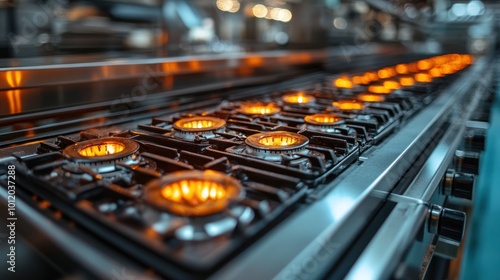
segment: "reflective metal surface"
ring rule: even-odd
[[[408,248],[414,241],[413,237],[421,231],[421,227],[415,225],[422,225],[427,215],[429,231],[433,234],[438,234],[439,219],[441,215],[441,207],[437,206],[430,207],[429,203],[438,203],[442,205],[445,198],[440,189],[443,177],[453,158],[454,153],[463,139],[465,125],[484,93],[484,87],[476,86],[473,94],[463,89],[455,93],[459,98],[453,101],[453,107],[466,107],[456,111],[450,121],[450,125],[434,150],[427,159],[421,170],[401,197],[408,199],[395,199],[398,204],[376,235],[370,242],[368,246],[348,274],[348,279],[384,279],[390,277],[401,261],[405,252],[402,248]],[[391,237],[398,236],[403,232],[406,239],[395,242]],[[430,247],[431,238],[427,237],[423,242],[422,248]],[[470,85],[476,80],[470,80]],[[411,207],[414,211],[408,211]],[[449,241],[441,241],[447,244]],[[389,256],[391,258],[383,258]]]
[[[487,62],[483,59],[464,73],[462,77],[415,117],[407,122],[394,136],[368,153],[360,165],[347,170],[329,184],[330,188],[315,195],[317,201],[282,224],[267,236],[258,241],[258,245],[232,260],[230,265],[214,275],[211,279],[231,279],[236,277],[245,279],[268,278],[284,279],[295,278],[312,278],[323,277],[333,263],[349,248],[349,244],[355,237],[356,232],[368,223],[370,215],[386,198],[379,191],[385,192],[387,196],[394,186],[412,164],[442,125],[446,123],[450,114],[460,98],[454,98],[465,95],[477,79],[481,76]],[[427,207],[423,205],[406,206],[402,205],[401,211],[395,211],[395,219],[413,226],[409,231],[416,231],[414,224],[423,222]],[[369,255],[366,263],[361,261],[361,269],[365,265],[369,265],[374,255]],[[411,242],[406,235],[397,235],[405,240]],[[384,235],[386,245],[392,239]],[[386,230],[397,228],[387,225]],[[369,251],[380,254],[380,250]],[[265,265],[273,262],[273,267]],[[386,269],[381,265],[379,270]],[[379,275],[380,271],[371,275]],[[306,227],[307,231],[299,230]],[[281,236],[288,236],[284,240]],[[374,190],[377,194],[371,195]]]

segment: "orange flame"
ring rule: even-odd
[[[11,90],[7,91],[7,97],[9,105],[9,111],[11,114],[20,113],[22,110],[22,106],[20,96],[20,91],[18,90]]]
[[[21,85],[22,79],[22,72],[20,71],[7,71],[5,74],[8,85],[12,88],[18,87]]]

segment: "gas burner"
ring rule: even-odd
[[[361,102],[357,100],[345,99],[343,100],[339,100],[332,103],[333,107],[341,111],[356,111],[363,110],[365,107],[365,105]]]
[[[344,123],[342,118],[334,114],[322,113],[323,114],[319,114],[309,115],[304,118],[304,120],[307,124],[306,127],[313,130],[317,130],[327,132],[334,132],[336,131],[335,126],[337,126]]]
[[[244,141],[247,145],[246,153],[267,160],[274,161],[278,161],[282,160],[281,153],[291,155],[296,152],[303,151],[309,142],[308,138],[300,134],[283,131],[274,131],[272,132],[264,132],[251,135]]]
[[[310,104],[315,102],[315,97],[311,95],[306,94],[302,91],[298,91],[293,93],[287,94],[282,97],[282,99],[285,103],[293,105],[301,105]]]
[[[213,117],[201,116],[195,116],[197,117],[184,118],[177,121],[173,124],[173,132],[171,135],[175,137],[180,139],[192,141],[199,137],[208,138],[206,139],[216,137],[216,132],[219,132],[225,128],[226,122],[222,119]]]
[[[402,84],[400,85],[405,87],[412,86],[415,84],[415,80],[410,76],[403,76],[399,78],[399,83]]]
[[[372,85],[368,86],[368,90],[370,93],[379,94],[391,94],[393,90],[390,88],[383,86],[385,85],[375,84],[377,85]]]
[[[280,108],[275,105],[277,104],[271,103],[266,104],[258,102],[254,102],[256,103],[243,103],[237,111],[242,114],[247,115],[255,115],[266,116],[276,114],[280,112]]]
[[[210,170],[202,171],[194,170],[188,171],[179,171],[167,175],[148,183],[146,187],[145,198],[147,202],[162,210],[169,212],[176,215],[187,216],[205,216],[219,213],[228,208],[230,201],[244,196],[245,193],[240,183],[235,179],[226,174]]]
[[[175,235],[179,240],[190,241],[197,241],[206,240],[233,231],[238,224],[249,224],[255,216],[254,212],[248,207],[230,203],[245,196],[245,192],[239,181],[226,174],[211,170],[202,171],[197,170],[175,172],[150,182],[146,185],[145,198],[148,203],[159,209],[183,218],[185,224],[175,230]],[[173,217],[169,217],[166,222],[169,223]]]
[[[392,80],[385,80],[384,82],[383,80],[383,85],[386,89],[393,90],[397,90],[401,88],[401,86],[399,82]]]
[[[115,170],[115,163],[119,161],[129,164],[135,164],[139,162],[139,157],[137,153],[139,149],[139,144],[132,140],[126,138],[114,137],[106,137],[78,142],[68,147],[63,150],[63,156],[75,163],[81,165],[87,165],[99,172],[109,172]]]
[[[339,88],[348,89],[352,89],[353,87],[353,82],[347,76],[343,76],[336,79],[335,79],[334,83],[333,83],[335,87]]]
[[[362,93],[357,95],[357,99],[362,102],[373,103],[385,102],[385,97],[381,95],[375,94],[366,93]]]
[[[423,84],[432,82],[432,77],[429,73],[425,72],[420,72],[422,73],[416,73],[414,77],[416,81]]]

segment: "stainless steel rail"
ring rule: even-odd
[[[115,58],[104,61],[82,62],[85,58],[78,59],[76,63],[57,63],[61,60],[48,59],[36,62],[37,65],[0,68],[0,90],[10,90],[14,89],[55,85],[125,79],[136,77],[142,77],[149,73],[155,76],[207,72],[226,71],[230,69],[251,68],[281,69],[285,71],[291,66],[318,64],[323,64],[331,58],[364,54],[399,53],[404,52],[404,47],[387,46],[372,44],[365,44],[362,49],[356,46],[347,46],[325,49],[297,51],[273,51],[249,53],[230,53],[157,58],[122,58]],[[23,64],[20,62],[12,61],[9,65]],[[96,60],[94,56],[90,56],[89,60]],[[43,64],[52,62],[56,64]]]
[[[415,117],[406,123],[395,135],[379,146],[371,149],[364,154],[365,158],[361,164],[350,168],[329,184],[333,189],[325,195],[319,194],[315,203],[297,213],[236,258],[220,271],[214,275],[212,279],[290,279],[307,279],[323,277],[331,267],[349,247],[355,237],[369,221],[384,199],[378,195],[371,195],[374,191],[390,193],[391,190],[412,164],[437,131],[447,120],[454,107],[462,98],[466,92],[481,75],[487,63],[486,59],[480,59],[443,93]],[[419,206],[417,213],[423,211]]]

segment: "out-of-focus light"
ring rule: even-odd
[[[261,4],[257,4],[253,6],[252,11],[253,15],[258,18],[263,18],[267,15],[268,11],[267,7]]]
[[[379,78],[384,79],[386,79],[392,77],[396,75],[396,71],[391,67],[385,67],[387,68],[380,69],[377,73]]]
[[[382,85],[373,85],[368,87],[368,91],[372,93],[383,94],[390,94],[391,92],[391,90],[387,88]]]
[[[216,5],[217,8],[222,11],[227,12],[235,13],[236,12],[240,9],[240,4],[238,0],[217,0]]]
[[[455,72],[452,66],[448,64],[447,64],[440,66],[440,72],[445,75],[452,74]]]
[[[280,31],[281,32],[277,32],[274,37],[275,42],[281,45],[287,44],[289,40],[289,36],[286,32]]]
[[[398,82],[390,80],[386,80],[388,81],[384,81],[383,84],[384,87],[390,90],[396,90],[401,88],[400,84]]]
[[[233,1],[233,5],[229,11],[227,12],[234,13],[238,12],[241,6],[239,2],[237,1]]]
[[[283,96],[282,99],[285,103],[294,104],[306,104],[315,102],[315,97],[311,95],[308,95],[301,91],[300,92],[288,94]]]
[[[415,76],[415,80],[418,82],[423,83],[427,83],[432,82],[432,76],[426,73],[417,73]]]
[[[440,66],[446,63],[447,63],[448,60],[446,56],[435,56],[437,57],[433,57],[432,59],[435,65]]]
[[[399,64],[394,68],[396,68],[396,72],[399,74],[406,74],[408,73],[408,69],[407,65],[403,64]]]
[[[280,9],[278,12],[278,18],[277,20],[284,22],[289,22],[292,18],[292,14],[290,10],[286,9]]]
[[[405,4],[404,7],[404,11],[407,16],[412,19],[417,17],[419,13],[418,9],[412,4]]]
[[[340,77],[335,80],[333,85],[339,88],[346,88],[350,89],[353,88],[353,84],[349,78],[344,76],[345,77]]]
[[[407,63],[408,71],[411,73],[415,73],[419,71],[417,65],[417,63],[409,63],[408,65]]]
[[[338,29],[343,30],[347,27],[347,21],[342,17],[338,17],[334,19],[333,23],[334,27]]]
[[[474,59],[475,58],[471,55],[469,55],[465,54],[467,55],[462,55],[462,64],[469,65],[473,63]]]
[[[361,93],[363,94],[359,94],[357,97],[358,100],[364,102],[383,102],[385,101],[385,97],[383,95],[366,93]]]
[[[417,64],[417,68],[420,70],[429,70],[432,66],[431,60],[425,59],[418,61]]]
[[[442,72],[441,72],[439,68],[433,68],[429,70],[429,74],[433,77],[442,77],[444,76]]]
[[[399,83],[403,86],[413,86],[414,84],[414,79],[411,77],[401,77],[399,81]]]
[[[340,100],[332,103],[332,104],[335,108],[340,110],[342,111],[361,110],[365,107],[363,103],[357,100]]]
[[[268,17],[269,15],[270,17],[270,18],[274,20],[278,20],[279,16],[279,11],[282,9],[280,8],[273,8],[269,9]]]
[[[467,13],[467,4],[461,3],[456,3],[451,7],[451,11],[455,16],[460,17],[465,16]]]
[[[361,75],[357,76],[353,76],[352,79],[353,84],[357,84],[357,85],[361,84],[362,85],[366,85],[370,83],[370,79],[364,75]]]
[[[467,14],[471,16],[476,16],[484,14],[485,10],[485,7],[482,1],[470,1],[467,5],[466,11],[467,9]]]
[[[368,5],[363,1],[355,1],[353,6],[356,11],[361,14],[367,13],[370,9]]]
[[[372,72],[366,72],[364,75],[364,77],[370,81],[377,81],[379,78],[377,74],[378,73]]]

